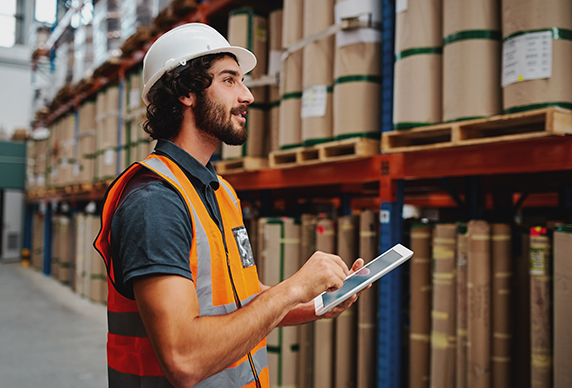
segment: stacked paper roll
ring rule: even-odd
[[[493,333],[492,352],[492,387],[501,388],[512,385],[512,368],[513,318],[512,288],[511,227],[506,224],[492,224],[492,231],[492,329]]]
[[[381,118],[380,112],[381,100],[381,33],[379,29],[381,18],[381,2],[375,1],[336,0],[335,11],[335,19],[336,25],[342,23],[342,19],[351,18],[357,18],[364,23],[371,22],[371,26],[362,28],[352,31],[341,31],[336,34],[335,51],[333,100],[333,135],[336,140],[354,137],[380,138]]]
[[[299,326],[299,338],[300,348],[298,362],[298,388],[313,388],[313,373],[314,369],[313,365],[314,349],[314,323],[308,323]],[[301,239],[300,268],[307,261],[316,250],[316,232],[318,217],[312,214],[303,214],[301,218]]]
[[[280,149],[286,149],[300,146],[302,142],[301,131],[301,115],[302,79],[302,62],[303,54],[301,49],[290,54],[283,63],[283,70],[280,89],[281,98],[280,111],[279,143]],[[303,0],[284,0],[283,5],[283,47],[286,48],[302,39],[303,35]]]
[[[332,388],[334,379],[334,319],[321,319],[314,322],[314,375],[313,388]],[[334,253],[336,248],[336,241],[335,224],[333,220],[325,218],[318,220],[316,227],[316,249],[328,253]]]
[[[551,240],[546,227],[535,227],[530,229],[530,270],[531,308],[530,315],[531,337],[531,362],[530,366],[532,387],[547,388],[552,387],[552,373],[553,368],[552,361],[552,313],[551,308],[552,300],[551,277],[552,270],[550,261],[551,255]]]
[[[94,170],[96,143],[96,117],[95,112],[96,108],[95,101],[91,100],[87,100],[80,106],[79,115],[78,153],[77,157],[78,173],[77,182],[81,184],[94,182]]]
[[[467,281],[467,258],[468,254],[467,229],[466,224],[460,224],[457,229],[457,348],[456,371],[456,388],[467,388],[467,360],[468,348],[467,340],[468,318]]]
[[[257,66],[248,74],[254,79],[259,78],[267,73],[268,42],[267,19],[263,16],[257,14],[253,8],[249,7],[244,7],[230,12],[228,20],[228,40],[231,45],[236,45],[247,49],[254,53],[257,58]]]
[[[333,66],[334,36],[329,36],[311,43],[303,48],[303,67],[302,84],[303,88],[301,114],[302,120],[302,142],[304,147],[331,140],[333,132],[332,100],[331,89],[333,82]],[[334,0],[315,0],[304,2],[304,26],[303,31],[305,39],[324,30],[334,23]]]
[[[506,113],[510,113],[552,106],[557,106],[572,109],[572,45],[572,2],[565,0],[544,1],[540,0],[502,0],[503,35],[503,68],[503,108]]]
[[[432,264],[431,257],[432,235],[432,226],[425,224],[413,224],[411,231],[411,248],[415,253],[411,260],[410,275],[410,289],[411,297],[409,313],[410,317],[410,348],[409,379],[411,388],[429,388],[430,376],[430,342],[431,320],[431,303],[432,291],[431,282]]]
[[[291,218],[271,218],[266,220],[263,233],[264,243],[264,284],[271,286],[275,285],[294,274],[298,269],[300,246],[300,225]],[[274,387],[291,387],[296,385],[297,371],[296,373],[298,353],[294,351],[298,346],[298,327],[277,327],[266,337],[269,350],[268,358],[270,373],[270,384]]]
[[[394,112],[393,116],[395,129],[405,129],[442,122],[442,0],[409,0],[406,7],[397,9],[395,50],[396,56],[394,80]]]
[[[491,303],[490,299],[491,291],[491,266],[490,243],[490,225],[484,221],[469,221],[468,226],[468,263],[467,267],[468,311],[468,386],[476,388],[489,388],[491,383]]]
[[[501,113],[502,109],[500,81],[501,41],[499,0],[469,0],[461,2],[454,0],[443,0],[443,34],[444,38],[443,59],[443,121],[450,121],[489,116]]]
[[[377,282],[372,285],[372,288],[361,295],[357,302],[358,308],[357,361],[357,388],[368,388],[376,385],[376,372],[377,348],[376,344],[377,332],[377,319],[378,287]],[[359,256],[363,259],[366,264],[379,255],[379,213],[371,210],[363,210],[360,215],[360,233]]]
[[[279,9],[269,13],[269,53],[268,74],[279,77],[282,70],[281,56],[283,47],[282,43],[283,17],[283,10]],[[279,139],[280,117],[280,87],[272,84],[269,88],[269,94],[268,98],[269,106],[269,116],[268,120],[269,124],[269,135],[267,148],[269,152],[280,149]]]
[[[438,387],[455,387],[456,328],[456,242],[457,228],[455,224],[437,224],[434,231],[432,256],[433,260],[433,273],[432,282],[433,286],[431,344],[431,386]]]
[[[354,385],[356,381],[357,360],[356,356],[357,350],[357,304],[354,304],[335,319],[335,388],[343,388]],[[337,253],[344,261],[349,269],[359,254],[359,215],[349,215],[338,218],[338,225]]]

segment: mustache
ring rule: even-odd
[[[248,106],[245,104],[240,104],[240,105],[231,109],[231,114],[243,114],[244,112],[244,115],[248,114]]]

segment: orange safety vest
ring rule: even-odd
[[[221,211],[224,233],[216,225],[192,184],[181,169],[167,157],[152,154],[144,161],[134,164],[118,177],[107,190],[101,219],[102,227],[94,245],[105,261],[108,275],[108,341],[107,345],[109,388],[152,387],[156,388],[171,387],[159,365],[144,328],[135,300],[124,297],[115,288],[115,274],[111,246],[111,221],[125,187],[134,174],[142,168],[147,168],[172,185],[181,195],[192,218],[193,239],[190,254],[190,266],[200,305],[200,315],[217,315],[228,314],[247,304],[260,293],[258,276],[255,264],[246,258],[250,257],[239,252],[247,246],[239,243],[246,238],[239,201],[234,191],[226,181],[219,177],[221,186],[215,193]],[[269,384],[266,340],[264,339],[232,366],[196,385],[201,388],[242,387],[268,388]]]

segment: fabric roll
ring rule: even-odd
[[[501,113],[502,109],[500,81],[501,47],[500,10],[498,0],[472,0],[461,2],[454,0],[443,0],[443,34],[444,38],[443,57],[443,121],[453,121],[492,116]]]

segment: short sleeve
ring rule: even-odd
[[[192,280],[189,257],[192,240],[192,224],[184,202],[176,191],[161,180],[156,180],[139,185],[126,195],[113,217],[111,235],[113,253],[119,262],[122,269],[123,283],[130,295],[132,291],[132,281],[135,277],[153,274],[169,274],[182,276]]]

